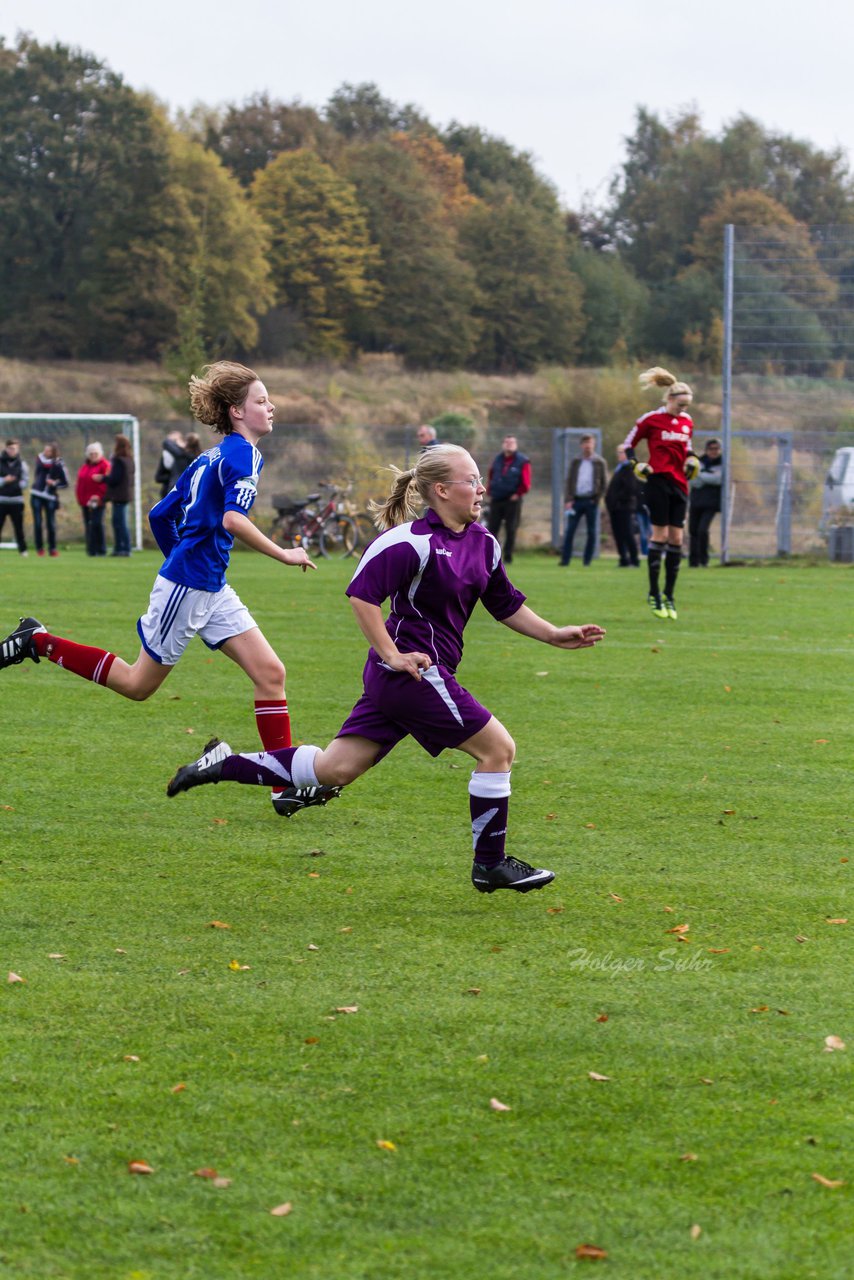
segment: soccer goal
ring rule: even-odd
[[[130,415],[26,413],[0,413],[0,431],[3,441],[14,436],[22,442],[22,453],[29,467],[32,480],[35,456],[45,444],[54,441],[58,443],[69,473],[70,491],[72,495],[76,472],[84,457],[86,446],[102,433],[125,434],[131,440],[134,463],[133,507],[134,517],[134,550],[141,550],[143,531],[141,494],[140,436],[138,419]],[[110,457],[110,445],[104,441],[105,456]],[[14,543],[4,543],[0,546],[16,548]]]

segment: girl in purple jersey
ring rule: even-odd
[[[273,430],[274,407],[258,374],[240,364],[222,360],[205,368],[203,378],[192,377],[189,386],[192,415],[218,434],[222,443],[200,455],[150,515],[151,526],[166,559],[152,589],[148,609],[137,625],[142,643],[137,659],[130,664],[113,653],[51,634],[34,618],[23,618],[17,630],[0,643],[0,668],[44,657],[59,666],[134,701],[146,700],[160,687],[194,635],[199,634],[211,649],[220,649],[248,675],[254,687],[256,721],[262,743],[268,748],[289,746],[291,741],[282,662],[224,576],[234,538],[284,564],[315,568],[304,549],[281,549],[248,519],[262,462],[257,443]]]
[[[510,779],[516,744],[503,724],[456,681],[456,668],[462,655],[464,628],[479,599],[494,617],[514,631],[562,649],[592,648],[605,631],[597,625],[556,627],[533,612],[505,574],[498,542],[479,522],[485,487],[474,460],[463,448],[440,444],[426,451],[411,470],[398,473],[390,498],[374,507],[376,522],[384,531],[365,554],[347,590],[357,620],[370,646],[364,673],[364,693],[327,749],[309,746],[235,756],[227,744],[214,740],[197,761],[179,770],[166,789],[170,796],[204,783],[225,780],[287,788],[275,807],[287,816],[309,805],[323,804],[364,773],[409,734],[435,757],[445,748],[460,749],[476,761],[468,787],[474,856],[472,882],[481,893],[505,888],[525,892],[550,883],[555,874],[505,855]],[[419,497],[427,511],[419,519],[416,504]],[[390,600],[390,615],[384,620],[381,605]]]

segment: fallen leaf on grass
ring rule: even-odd
[[[472,987],[465,990],[465,994],[473,996],[477,996],[481,994],[481,988]]]
[[[592,1071],[588,1071],[588,1077],[591,1081],[598,1082],[610,1082],[611,1077]]]
[[[132,1174],[141,1175],[150,1175],[154,1173],[154,1169],[144,1161],[138,1160],[133,1160],[128,1163],[128,1172]]]
[[[79,1159],[73,1156],[64,1155],[63,1159],[67,1164],[72,1165],[79,1165]]]
[[[115,954],[124,955],[128,954],[127,953],[125,949],[119,948],[114,948]]]
[[[339,929],[339,933],[348,933],[352,932],[352,926],[346,926]]]
[[[283,1217],[288,1216],[292,1211],[293,1207],[291,1202],[286,1202],[269,1210],[269,1212],[272,1216]]]
[[[377,1140],[376,1144],[379,1149],[390,1152],[394,1152],[397,1150],[396,1145],[394,1142],[387,1140]]]
[[[212,1180],[211,1185],[217,1188],[222,1189],[228,1188],[232,1183],[232,1179],[225,1177],[217,1177]]]
[[[695,1241],[699,1239],[702,1233],[702,1228],[696,1223],[690,1227],[690,1238]]]
[[[139,1062],[141,1058],[137,1055],[133,1054],[127,1054],[123,1056],[123,1060],[127,1062]]]
[[[225,922],[218,920],[213,920],[208,923],[207,927],[218,929],[226,930],[231,928],[231,925]]]
[[[558,907],[547,907],[547,913],[553,915],[562,913],[566,909],[561,906]]]
[[[309,872],[308,874],[308,878],[320,878],[320,873],[318,872]]]
[[[228,820],[220,818],[212,818],[212,825],[228,825]]]
[[[319,951],[319,947],[314,944],[308,944],[307,949],[315,952]]]
[[[576,1259],[599,1260],[605,1260],[608,1256],[607,1251],[595,1245],[585,1243],[577,1246],[575,1250]]]
[[[729,952],[729,948],[707,948],[707,951],[712,954],[725,954]]]
[[[58,960],[64,959],[65,955],[61,953],[49,953],[47,958]]]
[[[664,931],[669,934],[684,934],[688,932],[690,927],[689,923],[685,923]]]
[[[304,1043],[308,1045],[314,1045],[319,1043],[319,1037],[312,1036],[305,1038]]]
[[[0,806],[4,812],[14,812],[14,807],[5,803],[4,805]]]
[[[545,821],[552,821],[556,820],[557,815],[554,813],[549,813],[545,815]]]
[[[808,938],[802,935],[795,935],[795,941],[799,943],[806,943],[808,940]]]
[[[698,1160],[697,1154],[690,1152],[686,1152],[679,1157],[680,1161],[685,1162],[693,1162]]]
[[[585,826],[586,829],[592,829],[590,830],[596,829],[596,824],[592,823],[586,823]]]
[[[549,675],[549,671],[539,671],[534,674],[538,677],[545,677]]]
[[[847,918],[828,918],[826,921],[827,924],[832,925],[844,925],[849,922]]]
[[[251,966],[242,964],[234,958],[229,962],[228,967],[230,970],[235,972],[240,971],[249,971]]]
[[[218,1176],[216,1169],[211,1167],[203,1167],[193,1171],[193,1176],[203,1179],[212,1180]]]
[[[489,1101],[489,1105],[492,1110],[498,1112],[507,1112],[513,1109],[493,1096]]]
[[[310,850],[309,856],[313,858],[324,856],[326,856],[325,850],[318,848]]]
[[[358,1006],[355,1005],[351,1006],[343,1006],[334,1008],[336,1013],[347,1014],[354,1014],[358,1012]]]
[[[667,905],[666,904],[663,908],[664,912],[673,914],[672,913],[674,912],[674,908],[671,907]]]
[[[26,980],[15,972],[9,970],[7,981],[10,984],[23,984]]]
[[[609,893],[610,898],[617,902],[623,902],[624,900],[622,897],[614,893]]]
[[[844,1180],[835,1180],[829,1179],[818,1173],[813,1172],[810,1176],[823,1187],[831,1189],[836,1189],[847,1184]]]
[[[830,1035],[825,1038],[824,1044],[826,1052],[843,1051],[846,1049],[846,1044],[841,1038],[835,1035]]]
[[[598,1023],[602,1023],[607,1022],[609,1018],[609,1014],[602,1013],[597,1016],[596,1020]]]
[[[702,1077],[699,1079],[701,1084],[705,1085],[710,1086],[714,1084],[714,1080],[710,1078]]]
[[[750,1009],[750,1013],[763,1013],[769,1011],[769,1006],[765,1005],[760,1005]]]
[[[727,685],[724,685],[724,691],[728,693],[732,691],[731,686]]]
[[[822,738],[814,740],[816,745],[826,745],[829,740]]]
[[[182,1092],[186,1090],[186,1085],[184,1082],[180,1082],[171,1087],[170,1092],[176,1094]]]

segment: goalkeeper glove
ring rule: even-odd
[[[690,481],[694,480],[699,474],[701,467],[700,459],[694,453],[687,455],[684,465],[684,471],[687,478]]]
[[[644,483],[648,480],[649,476],[653,474],[652,468],[649,463],[639,462],[635,462],[633,468],[634,476],[640,481]]]

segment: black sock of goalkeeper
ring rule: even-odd
[[[665,596],[671,599],[674,595],[676,582],[682,558],[682,547],[667,543],[665,558]]]
[[[648,555],[649,593],[655,597],[659,597],[659,576],[662,557],[665,547],[665,543],[650,541],[648,545]]]

